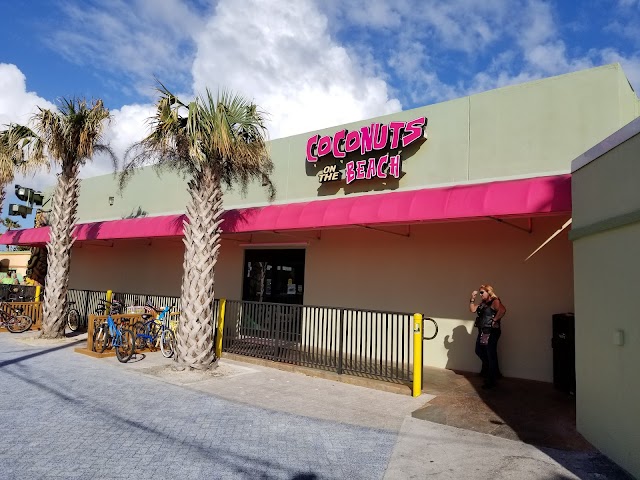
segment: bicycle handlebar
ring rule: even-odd
[[[175,303],[170,305],[170,306],[162,308],[162,309],[157,307],[153,305],[149,302],[148,302],[144,305],[154,310],[157,314],[161,313],[166,310],[171,311],[176,305]]]
[[[114,300],[110,301],[105,299],[99,299],[98,302],[101,303],[112,305],[123,305],[123,302],[117,301],[119,300]]]

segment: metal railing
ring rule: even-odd
[[[37,287],[33,286],[26,285],[22,285],[0,284],[0,301],[18,301],[22,298],[26,299],[26,301],[31,301],[35,298],[36,292]]]
[[[278,304],[241,301],[227,301],[222,344],[223,351],[243,355],[353,375],[381,379],[398,383],[412,381],[412,328],[413,314],[381,311],[317,306]]]
[[[80,313],[81,319],[81,327],[87,328],[88,323],[88,317],[94,313],[99,303],[99,300],[104,299],[106,292],[94,290],[83,290],[69,289],[67,292],[67,301],[73,301],[76,303],[72,306]]]
[[[396,383],[412,382],[413,375],[412,314],[408,313],[333,307],[282,304],[227,300],[225,308],[222,342],[222,351],[242,355],[356,376],[379,379]],[[159,307],[175,304],[175,310],[180,311],[180,297],[114,292],[112,297],[128,306],[135,305],[141,306],[149,302]],[[89,290],[68,290],[68,300],[74,300],[86,327],[88,316],[94,314],[99,300],[105,298],[106,292]],[[216,299],[211,323],[217,336],[220,302]]]
[[[174,311],[180,311],[180,297],[148,294],[141,294],[122,292],[117,292],[113,291],[112,298],[122,303],[127,306],[143,306],[148,303],[160,308],[170,305],[175,305]]]

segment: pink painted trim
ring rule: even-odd
[[[315,229],[356,225],[403,224],[432,221],[464,219],[493,216],[526,216],[551,213],[571,213],[571,175],[560,175],[489,183],[385,193],[279,205],[231,210],[224,213],[223,233],[242,233],[268,231]],[[74,234],[78,241],[170,237],[182,237],[184,214],[81,224],[76,227]],[[0,244],[42,245],[48,241],[49,227],[35,229],[13,230],[0,236]]]

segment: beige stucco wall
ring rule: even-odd
[[[412,226],[410,238],[364,229],[323,230],[321,240],[310,240],[306,250],[305,285],[304,303],[308,305],[325,305],[407,312],[421,312],[438,320],[440,332],[436,340],[425,343],[425,363],[433,366],[472,371],[480,367],[474,353],[475,332],[472,328],[474,317],[468,310],[469,293],[483,282],[492,282],[508,308],[503,335],[500,341],[501,367],[505,375],[546,381],[552,380],[551,314],[573,310],[572,253],[566,233],[557,238],[525,264],[524,259],[565,222],[567,217],[534,218],[532,234],[489,220]],[[145,246],[138,242],[117,242],[114,247],[83,246],[72,251],[71,287],[173,295],[179,295],[182,260],[182,244],[164,241]],[[224,240],[216,273],[216,296],[240,300],[242,287],[243,249],[238,242]],[[253,242],[278,241],[277,236],[254,236]],[[526,227],[526,220],[520,219],[513,222]]]
[[[502,178],[527,177],[570,171],[571,160],[639,115],[639,102],[618,63],[499,89],[398,113],[284,138],[270,142],[270,151],[275,167],[272,179],[277,189],[276,203],[299,202],[317,198],[421,188],[469,182],[481,182]],[[313,134],[330,135],[341,129],[355,130],[372,123],[411,120],[421,116],[428,117],[428,140],[412,144],[401,153],[403,175],[399,180],[375,181],[357,181],[346,187],[344,181],[320,185],[316,176],[323,163],[312,164],[305,161],[307,139]],[[122,194],[118,194],[115,177],[108,175],[84,179],[81,183],[78,217],[80,222],[124,218],[140,208],[150,215],[169,214],[183,212],[187,202],[186,181],[175,174],[166,173],[159,177],[151,167],[140,170]],[[255,181],[244,194],[237,189],[225,193],[225,208],[268,204],[265,189]],[[114,206],[109,206],[109,197],[114,197]]]
[[[91,242],[74,245],[72,256],[69,287],[73,289],[110,290],[126,293],[132,293],[179,296],[182,276],[183,244],[182,239],[136,240],[114,242]],[[228,248],[219,260],[216,271],[216,297],[240,298],[243,251],[236,248]]]
[[[640,287],[640,192],[638,185],[640,174],[640,133],[575,172],[572,179],[573,187],[574,229],[571,234],[573,239],[576,316],[576,334],[577,426],[579,431],[599,449],[635,476],[640,478],[640,376],[638,369],[640,362],[640,322],[638,318],[638,291]],[[615,345],[614,335],[621,330],[625,339],[623,345]]]

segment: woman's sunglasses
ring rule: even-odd
[[[479,293],[481,295],[485,294],[487,292],[480,290]]]

